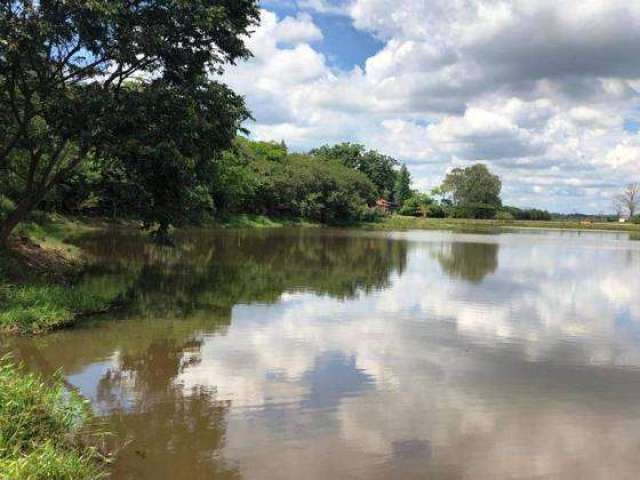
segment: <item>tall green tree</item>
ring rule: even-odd
[[[498,176],[491,173],[486,165],[480,163],[464,168],[455,168],[448,174],[440,187],[440,192],[450,200],[453,206],[457,207],[462,216],[478,217],[495,215],[495,210],[502,205],[501,196],[502,182]]]
[[[366,150],[363,145],[348,143],[344,143],[336,145],[326,145],[311,151],[310,154],[318,158],[326,160],[337,160],[347,167],[355,169],[366,175],[376,186],[378,195],[390,199],[393,193],[397,174],[396,168],[398,164],[397,160],[389,156],[380,153],[374,150]]]
[[[405,164],[403,164],[400,169],[396,177],[393,193],[393,198],[395,202],[400,208],[404,205],[405,201],[412,196],[411,183],[411,177],[410,173]]]
[[[250,55],[245,40],[259,20],[258,0],[157,0],[135,1],[89,0],[13,0],[0,2],[0,188],[17,206],[0,223],[0,244],[5,244],[12,230],[57,185],[88,159],[99,161],[115,158],[127,163],[128,171],[142,173],[139,182],[151,182],[147,186],[159,216],[145,215],[145,220],[164,223],[176,219],[177,209],[167,216],[160,210],[172,204],[174,194],[183,180],[191,187],[216,152],[229,147],[241,122],[248,115],[240,98],[223,85],[208,79],[228,64]],[[142,125],[130,131],[122,126],[131,122],[121,116],[132,114]],[[168,196],[158,186],[166,180],[173,193]],[[143,169],[137,161],[147,163]],[[155,143],[161,136],[165,141]]]

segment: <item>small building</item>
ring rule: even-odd
[[[376,208],[377,208],[385,214],[390,214],[394,212],[397,208],[395,204],[383,198],[379,198],[376,202]]]

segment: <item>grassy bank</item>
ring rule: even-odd
[[[106,311],[115,300],[113,293],[97,291],[86,286],[79,282],[85,262],[79,249],[65,241],[75,236],[99,227],[94,224],[72,220],[61,217],[54,217],[21,226],[14,238],[9,249],[0,252],[0,334],[38,334],[70,325],[88,314]]]
[[[240,214],[238,215],[232,215],[218,220],[210,225],[214,227],[233,228],[276,228],[288,226],[315,227],[321,226],[320,224],[302,219],[298,218],[280,217],[274,217],[259,215]]]
[[[56,378],[48,385],[40,377],[27,373],[7,360],[0,359],[0,478],[16,480],[64,479],[89,480],[104,478],[105,474],[102,468],[103,458],[96,449],[84,445],[82,438],[88,435],[82,430],[86,417],[87,408],[84,401],[76,395],[65,390],[61,378]]]
[[[377,230],[409,230],[414,229],[447,230],[475,230],[479,231],[495,229],[522,228],[539,228],[596,231],[603,230],[636,233],[640,234],[640,225],[612,223],[591,223],[560,221],[534,221],[512,220],[483,220],[447,218],[443,219],[410,217],[394,215],[385,218],[379,222],[361,224],[361,228]]]

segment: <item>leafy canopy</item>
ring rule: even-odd
[[[185,196],[158,199],[157,176],[147,168],[141,168],[140,163],[153,164],[164,179],[171,179],[169,190],[177,191],[182,181],[192,196],[195,179],[201,177],[206,161],[230,145],[240,124],[248,115],[241,99],[223,85],[210,80],[211,76],[222,71],[224,65],[250,55],[244,42],[259,19],[258,0],[158,0],[115,2],[110,0],[11,0],[0,5],[0,189],[16,203],[16,209],[0,225],[0,242],[5,242],[12,228],[40,203],[51,190],[87,160],[121,162],[123,169],[146,187],[158,216],[145,214],[145,220],[160,222],[163,226],[177,217],[178,208],[168,213],[161,210],[177,199],[179,205]],[[142,124],[131,129],[130,115]]]
[[[500,196],[502,187],[502,183],[499,177],[491,173],[485,164],[476,164],[466,168],[455,168],[448,174],[440,187],[440,191],[449,196],[453,205],[457,207],[467,207],[482,206],[492,208],[497,208],[501,206],[502,202]]]
[[[412,196],[411,183],[411,176],[405,164],[403,164],[398,173],[396,179],[394,186],[394,200],[399,207],[402,207],[407,200]]]
[[[337,160],[347,167],[359,171],[367,176],[377,188],[377,195],[390,199],[394,191],[397,173],[396,168],[398,164],[397,160],[391,157],[380,153],[374,150],[366,150],[363,145],[348,143],[344,143],[332,146],[326,145],[311,151],[310,154],[315,157],[325,160]]]

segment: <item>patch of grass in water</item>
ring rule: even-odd
[[[97,291],[82,284],[69,286],[33,283],[25,285],[0,284],[0,332],[4,333],[25,334],[38,334],[66,326],[72,323],[81,315],[106,311],[114,301],[115,293]]]
[[[17,237],[11,244],[11,248],[0,251],[0,334],[39,334],[70,325],[82,316],[105,311],[118,300],[120,292],[113,289],[105,289],[80,279],[80,274],[87,266],[77,258],[68,254],[68,249],[45,247],[32,241],[38,236]]]
[[[87,414],[86,402],[73,392],[69,392],[65,389],[61,375],[57,376],[51,384],[47,384],[38,375],[28,374],[5,358],[0,360],[0,478],[16,480],[64,479],[85,480],[101,479],[107,477],[102,466],[104,459],[95,448],[84,445],[81,439],[83,434],[82,430]]]

